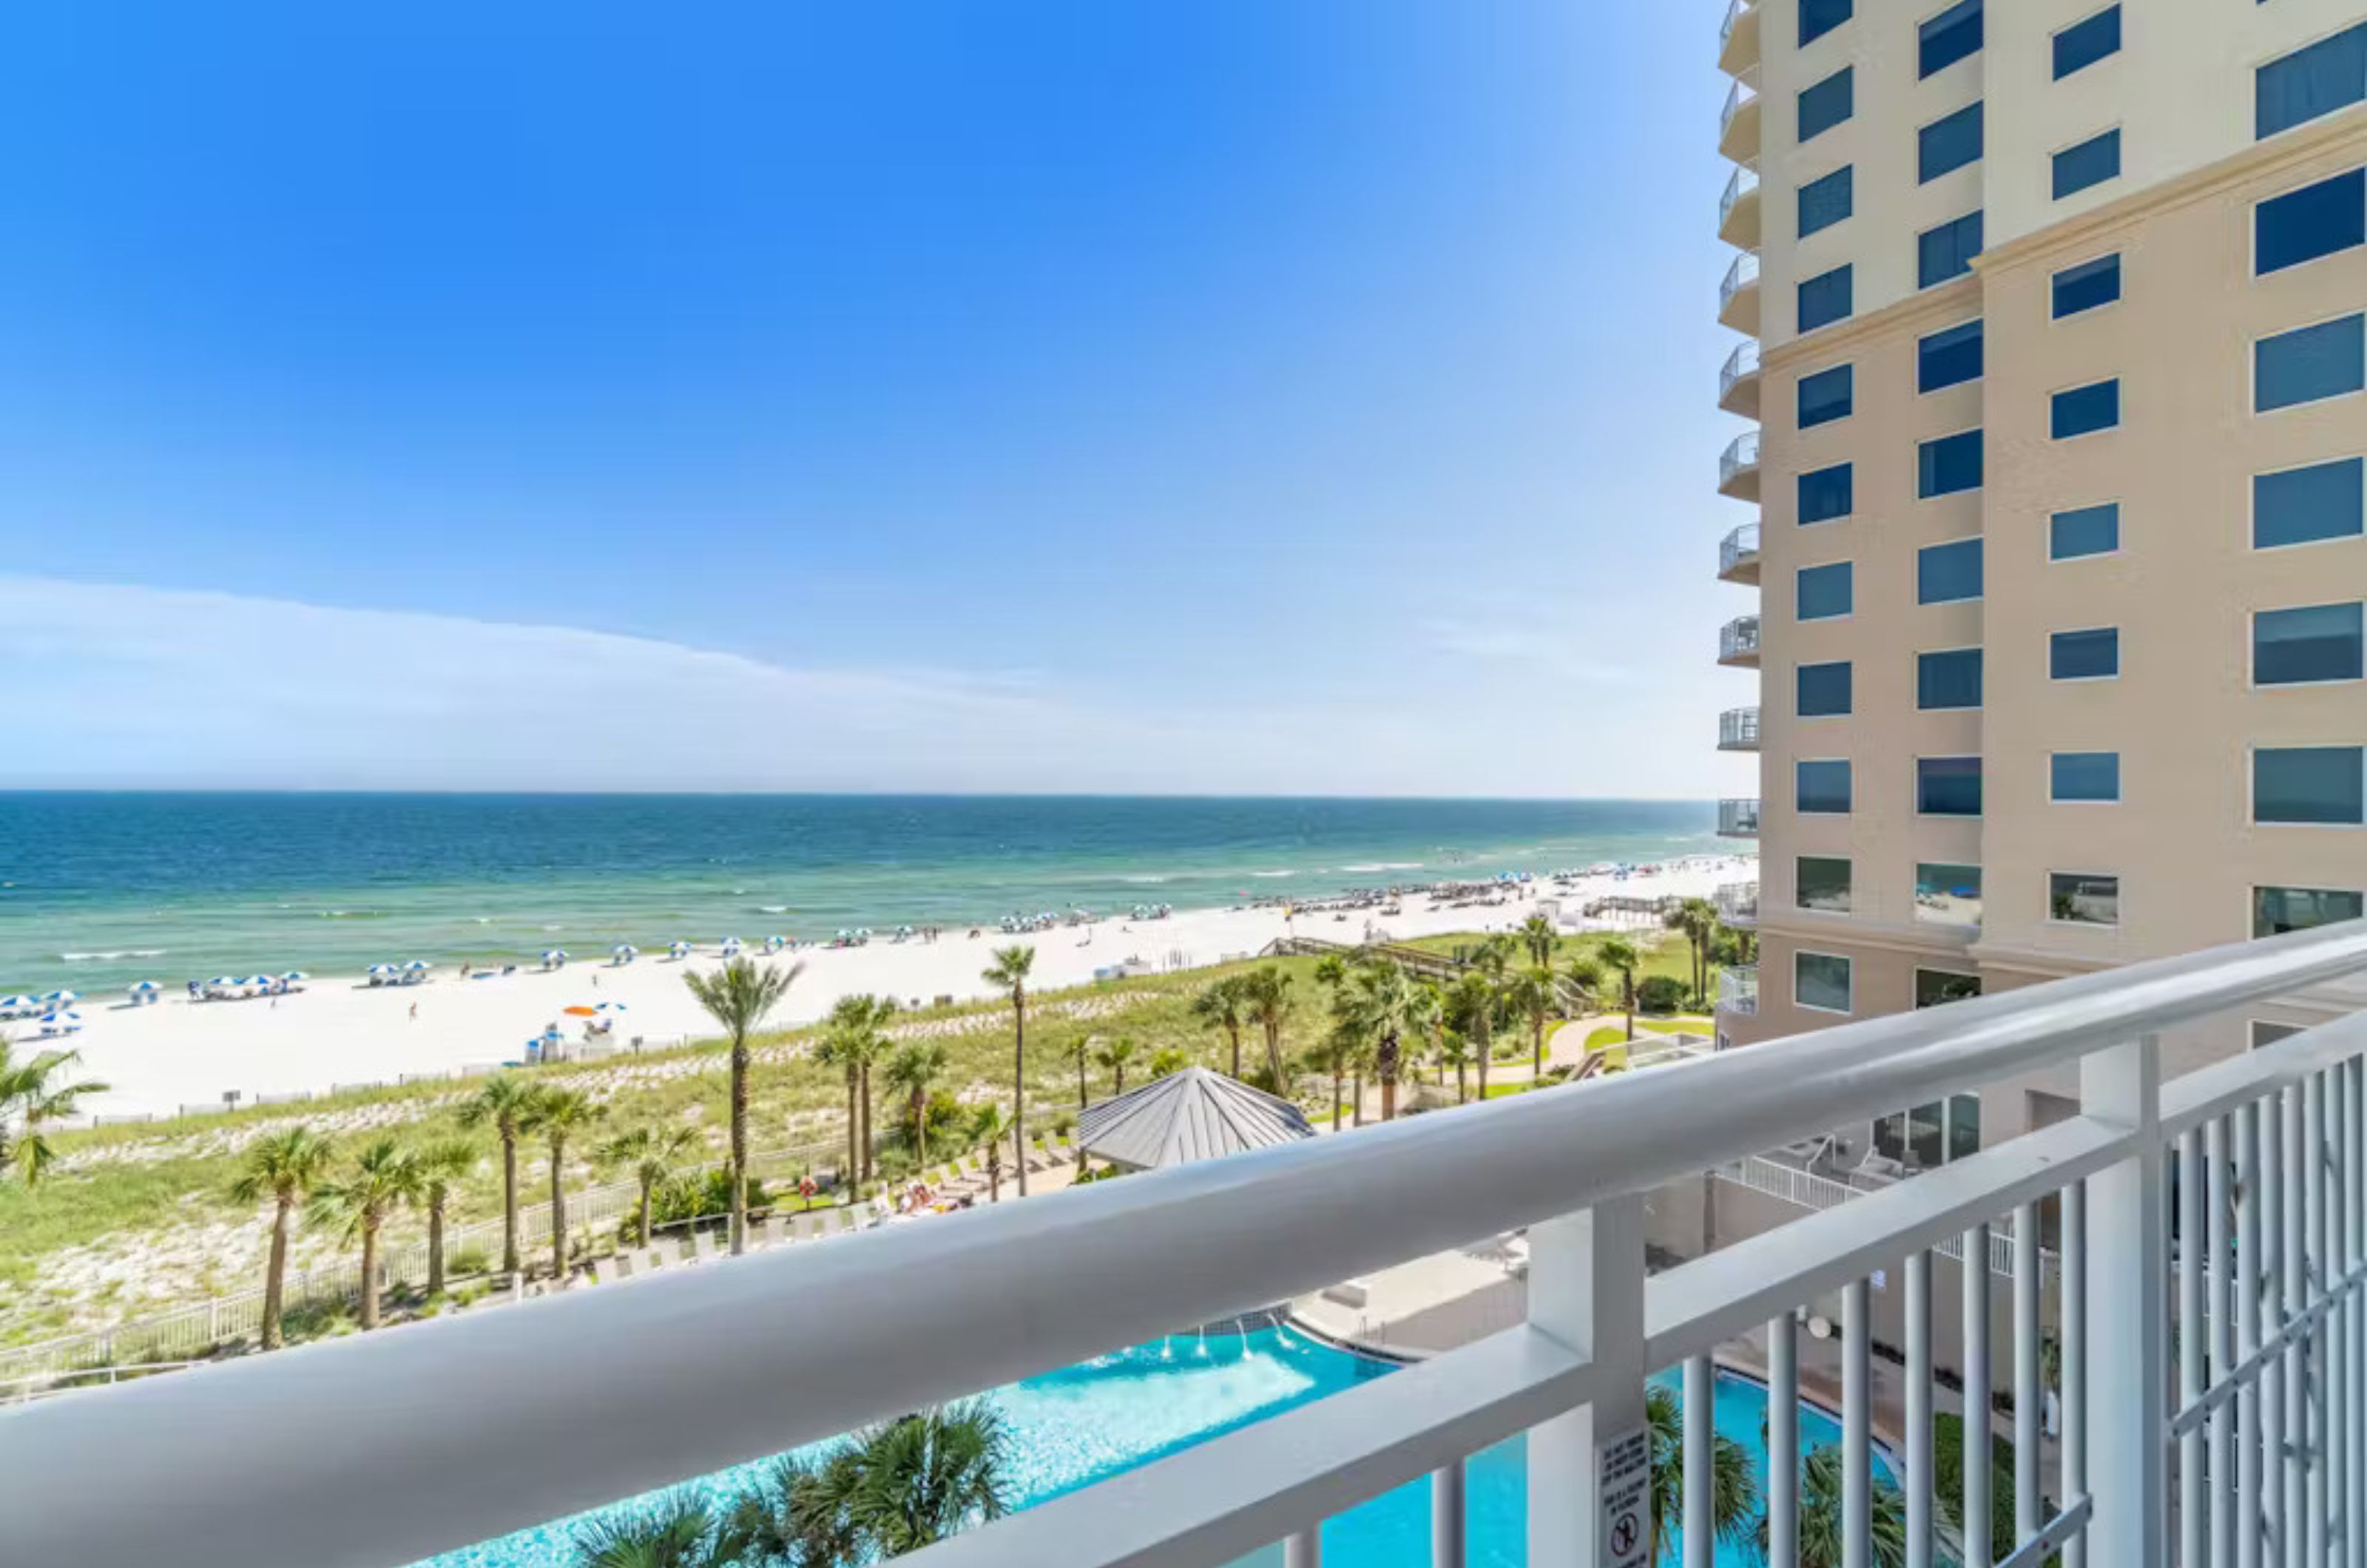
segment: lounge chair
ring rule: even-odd
[[[1908,1168],[1901,1162],[1870,1150],[1850,1172],[1852,1178],[1885,1186],[1897,1182],[1908,1175]]]

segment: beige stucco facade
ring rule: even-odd
[[[2256,887],[2367,891],[2367,825],[2261,826],[2253,821],[2252,749],[2367,745],[2367,684],[2356,679],[2263,688],[2253,681],[2254,613],[2367,600],[2367,538],[2355,535],[2276,548],[2253,547],[2254,477],[2367,453],[2367,393],[2331,396],[2270,412],[2254,412],[2254,344],[2263,337],[2367,311],[2367,244],[2259,276],[2253,248],[2258,203],[2367,165],[2367,105],[2351,103],[2263,139],[2254,136],[2255,70],[2367,19],[2361,0],[2126,8],[2119,49],[2057,81],[2054,35],[2108,8],[2093,0],[1991,0],[1977,51],[1919,75],[1920,31],[1955,8],[1938,0],[1856,0],[1849,17],[1802,45],[1798,0],[1760,0],[1751,59],[1724,62],[1760,87],[1756,152],[1760,420],[1761,956],[1756,1009],[1721,1016],[1726,1040],[1745,1044],[1916,1006],[1919,976],[1976,976],[1986,990],[2250,937]],[[1966,165],[1919,181],[1918,130],[1976,102],[1984,105],[1980,154]],[[1982,323],[1980,375],[1927,393],[1918,389],[1919,341],[1976,320]],[[1983,541],[1978,596],[1919,604],[1919,551],[1973,537]],[[1979,706],[1919,706],[1918,654],[1980,649]],[[1927,499],[1918,480],[1921,443],[1980,431],[1980,484]],[[1985,246],[1970,270],[1923,287],[1917,236],[1977,210]],[[1919,810],[1919,759],[1978,758],[1978,815]],[[2116,754],[2120,798],[2074,804],[2052,797],[2053,755],[2061,752]],[[2051,304],[2055,275],[2107,254],[2121,257],[2118,300],[2057,319]],[[2117,630],[2117,675],[2073,681],[2050,671],[2050,637],[2091,627]],[[2120,507],[2116,549],[2051,559],[2050,517],[2109,502]],[[2118,384],[2117,423],[2074,437],[2050,428],[2056,392],[2111,381]],[[2120,174],[2056,197],[2054,153],[2117,130]],[[1797,285],[1847,265],[1854,282],[1847,318],[1800,333]],[[1798,763],[1846,760],[1852,795],[1846,812],[1803,813],[1795,802]],[[1852,113],[1803,144],[1795,135],[1798,93],[1852,71]],[[1800,186],[1851,167],[1852,209],[1805,239],[1798,234]],[[1800,519],[1797,476],[1849,463],[1854,503],[1828,522]],[[1801,429],[1799,381],[1843,364],[1852,367],[1850,412]],[[1847,561],[1853,587],[1848,613],[1801,619],[1798,572]],[[1848,663],[1848,712],[1807,718],[1796,707],[1800,666]],[[1846,908],[1801,907],[1800,859],[1848,862]],[[2035,1084],[1992,1093],[1983,1121],[1996,1134],[2026,1122]],[[2242,1046],[2245,1020],[2172,1043],[2181,1063]],[[2058,919],[2111,908],[2085,891],[2069,903],[2056,874],[2112,879],[2116,920]],[[1978,868],[1977,915],[1955,893],[1969,880],[1937,867]],[[1825,996],[1795,983],[1803,953],[1818,964]],[[1845,1007],[1832,1007],[1835,966],[1846,960]],[[2259,1015],[2304,1019],[2308,1005]]]

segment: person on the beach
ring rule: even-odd
[[[415,1022],[418,1015],[418,1003],[414,1000],[409,1007],[409,1021]]]

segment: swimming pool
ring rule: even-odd
[[[1033,1506],[1248,1424],[1392,1372],[1393,1366],[1267,1328],[1244,1336],[1178,1337],[1105,1356],[995,1391],[989,1396],[1005,1416],[1014,1462],[1010,1489],[1016,1506]],[[1424,1480],[1383,1495],[1326,1522],[1325,1560],[1354,1568],[1428,1568],[1430,1490]],[[1472,1568],[1524,1568],[1525,1468],[1517,1437],[1474,1456],[1467,1474]],[[435,1558],[419,1568],[574,1568],[573,1537],[586,1514]],[[1721,1373],[1716,1390],[1716,1427],[1760,1459],[1766,1394],[1761,1383]],[[1839,1424],[1822,1410],[1804,1404],[1799,1427],[1803,1452],[1840,1438]],[[771,1461],[709,1475],[697,1485],[726,1496],[760,1480]],[[1721,1548],[1718,1568],[1748,1568],[1753,1558]],[[1677,1393],[1674,1373],[1654,1380]]]

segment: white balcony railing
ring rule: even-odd
[[[1729,926],[1748,927],[1756,925],[1759,897],[1759,883],[1751,882],[1721,885],[1716,890],[1715,904],[1721,920]]]
[[[1717,833],[1723,837],[1757,838],[1760,829],[1760,801],[1756,798],[1738,798],[1720,799],[1717,811]]]
[[[1598,1510],[1598,1479],[1644,1432],[1646,1374],[1682,1365],[1684,1562],[1709,1561],[1714,1353],[1739,1338],[1764,1349],[1771,1388],[1767,1469],[1788,1479],[1801,1461],[1799,1314],[1835,1312],[1839,1388],[1841,1561],[1873,1562],[1875,1302],[1902,1324],[1896,1455],[1910,1564],[1937,1563],[1933,1428],[1942,1373],[2010,1395],[2015,1462],[1999,1472],[2015,1540],[1991,1540],[1991,1466],[1965,1466],[1954,1561],[2033,1564],[2069,1544],[2090,1568],[2332,1560],[2367,1484],[2367,1016],[2349,1016],[2163,1083],[2161,1032],[2367,971],[2367,923],[2356,922],[2014,989],[1577,1085],[748,1258],[103,1389],[0,1414],[7,1562],[188,1568],[388,1568],[1525,1226],[1529,1258],[1518,1325],[960,1535],[912,1557],[915,1568],[1217,1568],[1255,1552],[1314,1563],[1321,1520],[1388,1490],[1429,1478],[1442,1568],[1466,1562],[1466,1458],[1524,1432],[1526,1562],[1603,1568],[1631,1532]],[[2046,1068],[2078,1086],[2073,1115],[1656,1275],[1647,1269],[1647,1193],[1764,1150]],[[1986,1269],[1962,1292],[1963,1337],[1933,1332],[1949,1240],[1979,1259],[2007,1217],[2014,1228],[2007,1310],[1995,1314]],[[1766,1489],[1772,1564],[1795,1568],[1800,1492],[1787,1482]],[[2041,1213],[2059,1224],[2061,1269],[2041,1267]]]
[[[1756,665],[1760,651],[1761,618],[1756,614],[1737,616],[1720,627],[1718,662],[1730,665]]]
[[[1727,750],[1756,750],[1760,744],[1760,708],[1752,705],[1725,710],[1719,716],[1717,748]]]
[[[1746,1016],[1757,1013],[1758,978],[1756,965],[1727,966],[1721,971],[1718,983],[1717,1006],[1721,1011]]]

